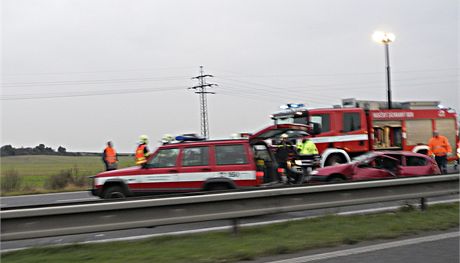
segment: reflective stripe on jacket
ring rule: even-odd
[[[146,152],[144,152],[147,145],[146,144],[142,144],[137,147],[135,155],[136,163],[138,165],[146,163],[147,161],[146,157],[149,155],[144,153]]]
[[[115,149],[111,147],[106,147],[104,151],[105,155],[105,161],[110,164],[117,162],[117,158]]]
[[[433,137],[430,139],[428,144],[429,148],[429,155],[442,156],[448,155],[446,154],[452,152],[452,150],[446,137],[440,135],[436,137]]]

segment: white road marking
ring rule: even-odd
[[[97,200],[99,199],[95,197],[93,198],[89,197],[91,198],[87,198],[71,199],[66,199],[56,200],[55,203],[65,202],[69,202],[84,201],[93,200]]]
[[[450,238],[454,238],[460,236],[460,232],[453,232],[417,238],[416,238],[390,242],[362,247],[331,252],[289,259],[269,262],[270,263],[303,263],[315,261],[340,257],[370,252],[387,249],[404,246],[446,239]]]

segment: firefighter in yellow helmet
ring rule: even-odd
[[[147,146],[148,142],[148,136],[144,135],[141,135],[139,139],[139,143],[135,153],[135,160],[137,165],[139,165],[143,166],[147,163],[147,159],[149,155],[149,151]]]

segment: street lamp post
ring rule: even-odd
[[[385,50],[386,73],[387,85],[387,97],[388,109],[392,109],[391,88],[390,66],[389,55],[389,43],[393,42],[395,40],[395,36],[393,33],[376,31],[378,32],[374,32],[373,37],[374,41],[384,44]]]

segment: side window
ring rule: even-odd
[[[394,170],[396,168],[397,164],[398,161],[383,157],[376,157],[374,161],[372,167],[378,169]]]
[[[361,129],[361,124],[360,113],[356,112],[351,112],[353,113],[344,113],[343,116],[343,132],[348,132],[357,130]]]
[[[182,166],[201,166],[208,165],[209,163],[209,147],[194,147],[192,148],[185,148],[183,149],[182,160]]]
[[[221,145],[215,146],[216,164],[219,165],[242,164],[244,164],[248,163],[247,157],[245,152],[244,145],[240,144],[236,145]]]
[[[406,166],[425,166],[426,164],[426,159],[421,157],[413,156],[406,156]]]
[[[311,122],[317,123],[321,125],[321,132],[325,132],[330,131],[330,115],[328,114],[321,114],[317,115],[312,115],[310,119],[311,119]]]
[[[149,169],[150,168],[159,168],[172,167],[176,166],[176,160],[179,152],[179,148],[173,148],[171,149],[165,149],[159,150],[157,154],[152,158],[148,164]]]
[[[402,165],[402,155],[396,154],[384,154],[388,156],[389,156],[398,160],[398,164],[401,165]]]

